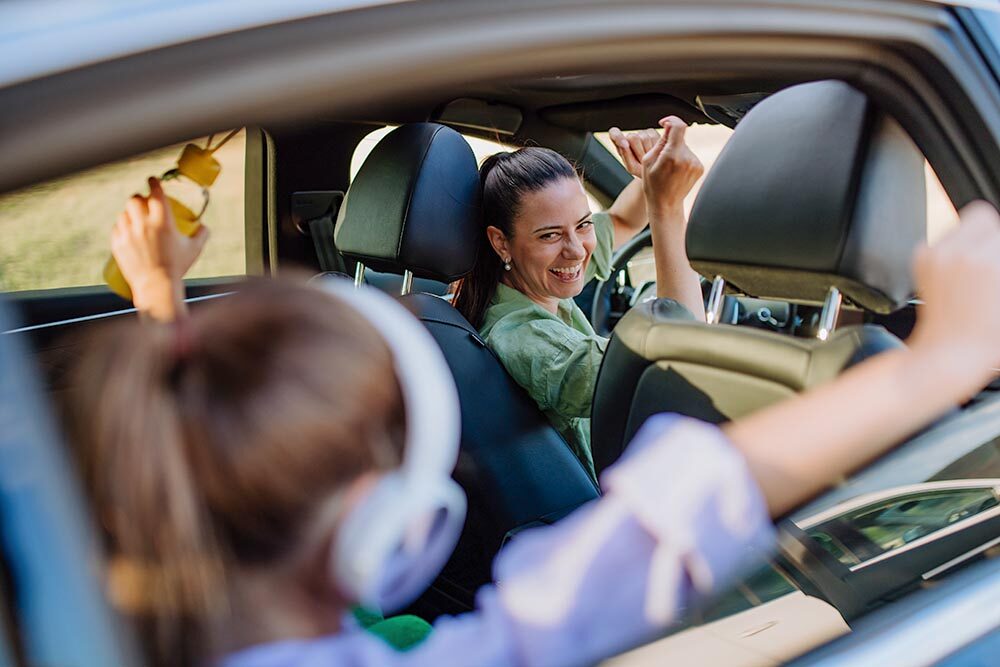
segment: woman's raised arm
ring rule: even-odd
[[[687,222],[683,206],[684,199],[705,169],[684,141],[687,125],[674,115],[659,120],[664,131],[656,143],[643,157],[643,185],[655,259],[658,297],[674,299],[684,305],[699,319],[705,320],[704,306],[698,275],[691,267],[686,254],[685,239]]]

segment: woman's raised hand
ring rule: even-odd
[[[654,129],[648,129],[625,133],[616,126],[609,129],[609,136],[622,160],[625,167],[631,175],[637,178],[642,178],[642,159],[655,145],[659,138],[659,133]]]
[[[661,211],[682,208],[684,199],[704,172],[704,166],[683,140],[688,126],[677,116],[669,116],[659,120],[659,124],[663,129],[663,133],[642,158],[642,179],[648,207],[652,210],[657,209]]]
[[[119,216],[112,233],[111,243],[112,253],[132,291],[134,304],[139,311],[157,320],[171,321],[185,312],[182,278],[200,254],[208,238],[208,230],[202,225],[192,237],[187,237],[176,228],[168,203],[158,180],[149,178],[150,197],[135,195],[128,200],[125,210]]]

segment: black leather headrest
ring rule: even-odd
[[[480,192],[476,159],[470,146],[458,132],[441,125],[426,122],[398,127],[379,142],[365,161],[351,185],[339,213],[335,233],[335,243],[342,254],[379,271],[397,273],[410,270],[417,276],[448,282],[458,279],[473,268],[480,231],[478,218]]]
[[[720,275],[736,288],[752,296],[821,303],[831,285],[837,287],[855,305],[884,314],[903,306],[912,294],[910,263],[912,251],[926,236],[925,174],[922,154],[896,122],[874,108],[867,96],[840,81],[823,81],[787,88],[760,103],[741,121],[707,177],[692,210],[687,235],[687,251],[693,267],[705,276]]]

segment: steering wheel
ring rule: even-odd
[[[612,259],[611,270],[607,281],[598,283],[591,305],[590,319],[595,332],[602,336],[610,336],[612,329],[631,307],[656,297],[655,282],[647,282],[637,287],[628,284],[627,265],[638,253],[652,245],[651,233],[648,227],[616,251]],[[722,310],[722,322],[744,325],[776,331],[793,332],[801,323],[795,308],[788,303],[740,296],[726,296]],[[706,299],[710,282],[701,277],[702,290]]]
[[[651,292],[655,297],[655,283],[648,283],[636,288],[627,284],[624,272],[627,268],[627,264],[642,250],[652,245],[651,233],[648,228],[638,234],[614,253],[608,280],[598,283],[591,306],[591,323],[596,333],[602,336],[609,336],[614,324],[633,306],[640,301]]]

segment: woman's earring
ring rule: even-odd
[[[505,271],[510,271],[511,269],[510,258],[506,259],[504,263],[504,267]]]

